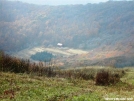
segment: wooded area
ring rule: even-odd
[[[70,47],[76,48],[89,49],[91,50],[98,47],[102,47],[106,45],[109,46],[113,46],[117,45],[122,46],[127,45],[125,46],[133,45],[134,41],[133,41],[132,37],[134,37],[134,2],[132,1],[109,1],[105,3],[94,4],[78,5],[55,6],[41,6],[30,4],[23,3],[18,1],[14,2],[7,1],[5,0],[1,0],[0,3],[0,49],[4,50],[5,51],[14,51],[23,49],[29,47],[41,45],[49,46],[50,45],[55,46],[59,42],[63,43],[65,46]]]

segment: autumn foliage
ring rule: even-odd
[[[0,49],[4,49],[2,50],[7,51],[21,50],[25,48],[37,45],[53,46],[57,45],[54,43],[62,42],[65,46],[86,49],[84,48],[89,49],[91,50],[97,47],[101,47],[106,46],[115,45],[121,47],[120,49],[124,49],[120,46],[124,46],[124,43],[127,47],[130,45],[134,45],[133,36],[134,29],[133,31],[134,15],[133,11],[134,7],[134,2],[132,1],[116,1],[97,4],[76,5],[56,6],[43,6],[28,4],[20,2],[13,2],[5,0],[0,0]],[[126,44],[128,39],[129,43],[130,41],[130,44]]]

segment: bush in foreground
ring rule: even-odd
[[[104,85],[105,86],[106,85],[115,84],[120,81],[120,77],[119,74],[115,73],[117,74],[111,74],[107,71],[101,71],[99,72],[98,72],[95,79],[96,85]]]
[[[6,54],[2,51],[0,51],[0,71],[7,72],[22,73],[33,73],[39,76],[44,76],[42,75],[48,76],[50,77],[55,75],[55,71],[54,73],[52,63],[49,62],[49,65],[43,65],[43,63],[41,62],[37,63],[39,64],[34,63],[30,63],[30,62],[29,60],[25,60],[10,56],[7,54]]]

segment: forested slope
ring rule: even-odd
[[[93,49],[107,45],[110,46],[114,47],[118,45],[122,48],[125,44],[125,47],[128,47],[129,45],[133,45],[134,41],[133,42],[134,32],[134,2],[132,1],[115,1],[97,4],[77,5],[55,6],[45,6],[47,5],[42,6],[30,4],[28,4],[20,2],[11,2],[3,0],[1,0],[0,3],[0,48],[4,50],[9,51],[18,49],[18,50],[31,46],[38,45],[42,44],[46,46],[51,45],[55,46],[56,44],[54,43],[62,42],[65,46],[86,49]]]

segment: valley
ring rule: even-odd
[[[105,2],[90,4],[92,3],[71,5],[40,5],[24,3],[18,0],[0,0],[0,100],[3,101],[99,101],[114,100],[116,99],[124,101],[128,100],[133,101],[134,99],[134,0],[109,0]]]
[[[19,57],[17,58],[30,59],[31,61],[35,61],[30,58],[31,56],[32,55],[38,53],[36,52],[41,52],[45,51],[51,53],[57,57],[67,57],[77,55],[83,54],[87,54],[88,52],[89,51],[79,50],[81,49],[76,49],[65,47],[56,47],[46,48],[43,46],[37,46],[39,47],[28,48],[20,51],[12,54],[12,56]]]

